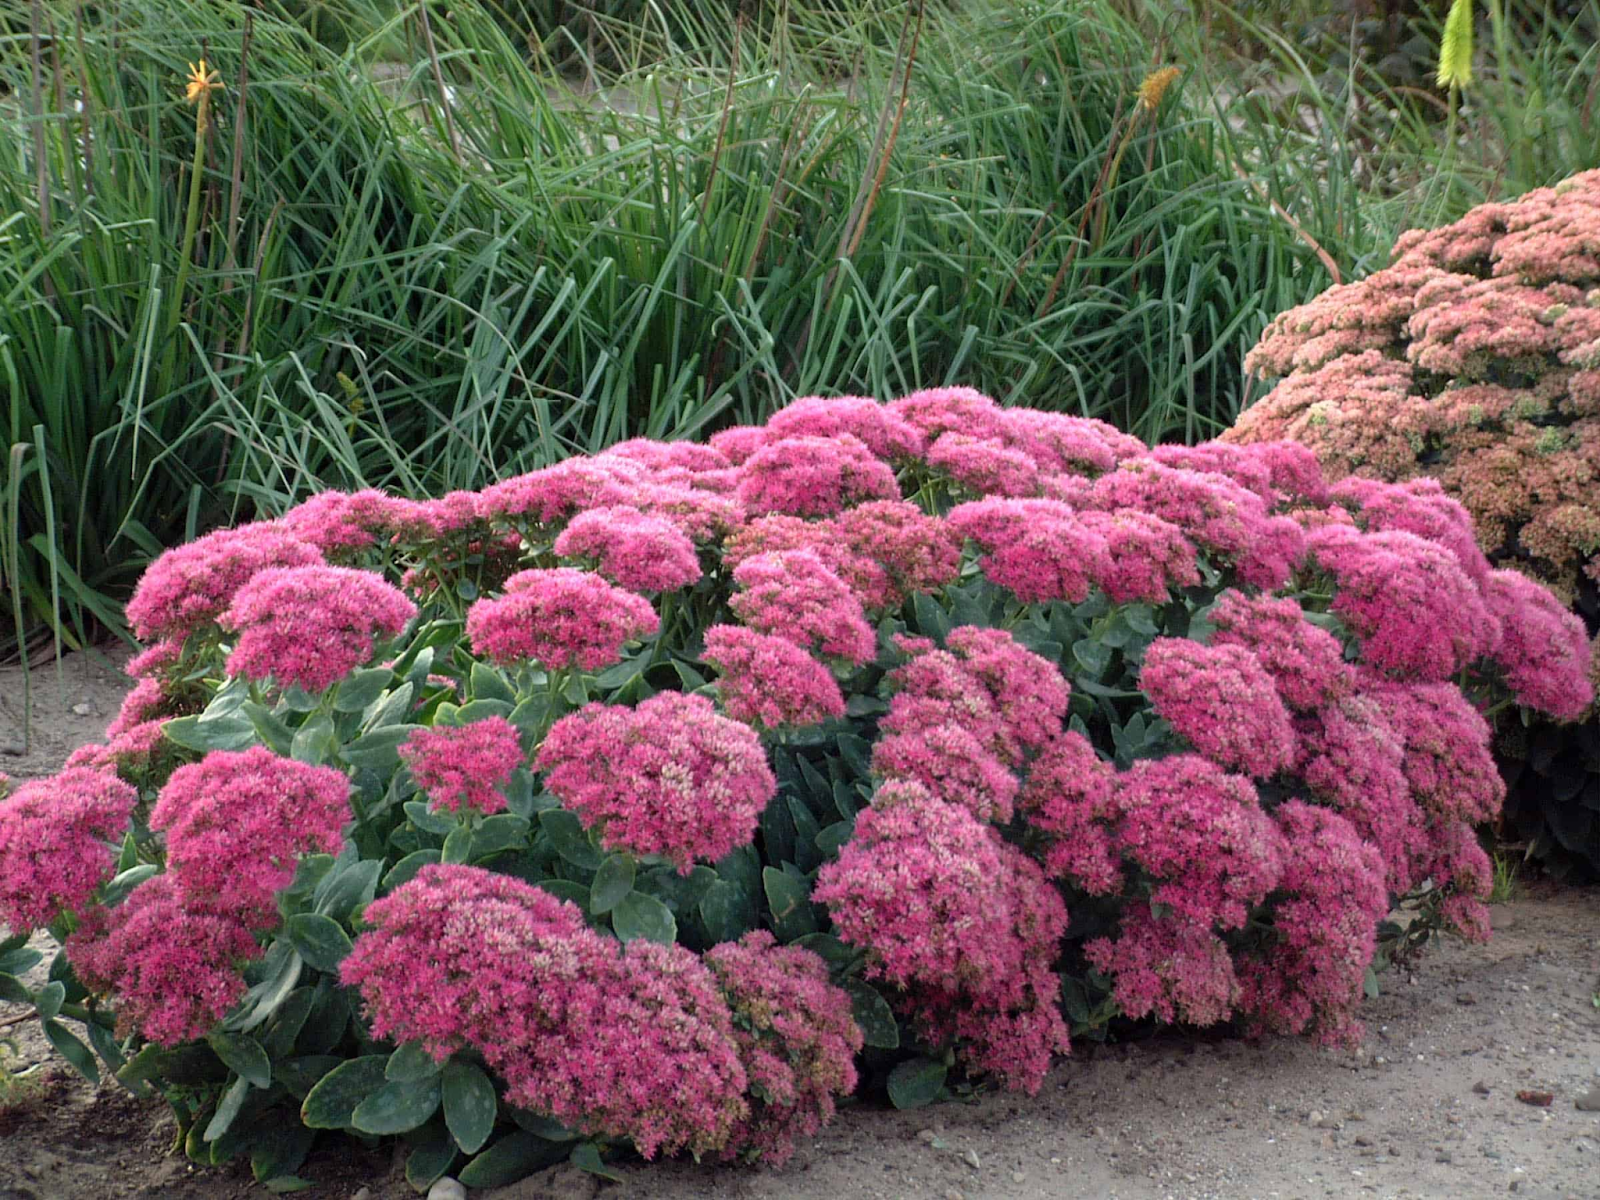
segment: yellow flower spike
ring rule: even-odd
[[[1441,40],[1437,77],[1438,87],[1450,89],[1464,89],[1472,84],[1473,32],[1473,6],[1470,0],[1454,0],[1448,12]]]
[[[198,64],[189,63],[189,74],[186,78],[185,100],[190,103],[197,103],[212,90],[221,90],[224,86],[217,71],[208,68],[206,61],[202,58]]]
[[[1165,93],[1180,74],[1180,69],[1174,66],[1168,66],[1150,73],[1141,83],[1138,90],[1139,105],[1146,110],[1154,110],[1159,107]]]

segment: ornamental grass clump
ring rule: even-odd
[[[1449,553],[1428,564],[1412,545],[1403,554],[1412,600],[1400,601],[1399,563],[1382,550],[1343,546],[1338,532],[1319,532],[1316,556],[1350,594],[1341,611],[1369,636],[1386,627],[1391,657],[1424,657],[1441,680],[1499,636],[1504,680],[1518,704],[1576,727],[1498,719],[1500,749],[1512,787],[1507,822],[1558,869],[1575,863],[1600,872],[1600,720],[1588,706],[1592,690],[1578,682],[1600,626],[1600,172],[1590,171],[1505,202],[1480,205],[1451,225],[1402,234],[1389,265],[1358,281],[1335,287],[1274,319],[1245,361],[1251,371],[1277,381],[1222,438],[1239,449],[1292,440],[1314,452],[1340,504],[1360,514],[1362,527],[1424,538]],[[1381,596],[1359,597],[1362,575],[1371,577]],[[1474,592],[1489,617],[1468,614]],[[1441,588],[1455,599],[1436,604]]]
[[[1147,1021],[1359,1040],[1359,1005],[1387,965],[1442,929],[1483,938],[1492,872],[1474,829],[1495,819],[1505,791],[1489,749],[1488,708],[1587,704],[1593,692],[1557,602],[1530,580],[1491,569],[1447,497],[1404,483],[1330,488],[1306,449],[1276,444],[1149,450],[1097,422],[1001,405],[952,387],[895,400],[806,398],[765,426],[723,431],[708,445],[638,441],[433,502],[366,493],[312,497],[287,517],[204,539],[155,562],[134,608],[152,645],[134,661],[135,689],[101,745],[80,751],[69,770],[0,798],[4,988],[32,999],[52,1041],[80,1068],[168,1098],[196,1162],[247,1155],[262,1181],[287,1191],[315,1137],[397,1137],[418,1190],[445,1174],[485,1188],[566,1158],[591,1171],[627,1151],[780,1164],[856,1090],[911,1106],[992,1087],[1034,1093],[1074,1039],[1116,1037]],[[44,988],[23,985],[37,926],[66,946]]]

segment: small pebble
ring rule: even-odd
[[[1472,1091],[1476,1094],[1486,1096],[1490,1094],[1491,1090],[1487,1084],[1481,1080],[1473,1084]]]
[[[1013,1183],[1020,1184],[1026,1181],[1027,1175],[1025,1171],[1018,1170],[1013,1172],[1011,1178]]]
[[[1575,1106],[1579,1111],[1590,1112],[1600,1112],[1600,1086],[1590,1089],[1575,1100]]]
[[[444,1176],[434,1182],[428,1191],[426,1200],[466,1200],[466,1191],[464,1185],[452,1177]]]
[[[963,1160],[971,1167],[975,1170],[981,1169],[981,1162],[979,1156],[975,1150],[968,1148],[963,1155]]]

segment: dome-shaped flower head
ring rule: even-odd
[[[1064,932],[1066,912],[1053,888],[1036,898],[1041,912],[1021,932],[1013,878],[1015,865],[999,835],[962,808],[939,801],[918,783],[890,782],[881,786],[871,806],[858,815],[855,833],[835,861],[821,867],[812,900],[827,905],[841,938],[869,951],[868,975],[901,986],[919,985],[947,990],[979,989],[1021,977],[1034,944]]]
[[[591,704],[555,723],[538,754],[537,766],[546,772],[545,786],[588,827],[601,826],[601,843],[609,849],[667,858],[687,875],[696,861],[716,861],[752,840],[759,816],[777,788],[759,738],[749,726],[717,714],[707,697],[664,691],[634,707]]]
[[[834,438],[846,434],[857,438],[877,457],[890,462],[916,458],[924,452],[925,440],[918,430],[888,407],[868,397],[846,396],[829,398],[809,396],[796,399],[773,415],[765,426],[767,442],[792,437]]]
[[[926,460],[929,466],[948,476],[964,491],[975,496],[996,495],[1026,497],[1037,495],[1040,489],[1038,464],[1023,450],[1009,446],[999,438],[976,438],[963,433],[949,432],[939,436],[928,450]]]
[[[1157,713],[1200,753],[1220,766],[1265,779],[1287,768],[1295,760],[1296,744],[1292,724],[1272,679],[1250,651],[1236,645],[1205,645],[1186,638],[1163,637],[1151,642],[1145,653],[1138,682]]]
[[[764,426],[745,426],[732,426],[712,434],[708,440],[709,445],[720,453],[735,466],[741,465],[754,453],[776,437]]]
[[[960,569],[962,539],[944,520],[925,514],[918,506],[905,500],[870,501],[848,509],[824,523],[827,539],[819,551],[831,546],[843,551],[826,560],[869,608],[897,608],[913,595],[933,592],[955,579]]]
[[[397,751],[420,789],[429,796],[433,808],[458,812],[467,807],[488,816],[506,809],[506,799],[499,789],[510,780],[516,768],[524,763],[518,730],[505,717],[492,716],[459,726],[418,727]]]
[[[706,630],[703,658],[719,671],[718,694],[725,712],[733,719],[771,729],[804,727],[844,715],[845,703],[839,684],[822,663],[788,640],[741,626],[715,625]]]
[[[1372,532],[1395,530],[1410,533],[1450,550],[1464,573],[1481,587],[1487,580],[1491,566],[1477,542],[1471,515],[1461,503],[1445,493],[1437,481],[1427,477],[1395,484],[1351,475],[1332,487],[1331,497],[1357,514],[1361,526]]]
[[[1007,445],[1022,451],[1044,471],[1094,476],[1111,470],[1121,458],[1147,453],[1147,446],[1138,439],[1122,433],[1104,421],[1014,406],[1002,411],[1003,437]]]
[[[989,694],[1010,743],[1032,754],[1059,736],[1071,698],[1071,686],[1056,664],[1026,648],[1005,630],[970,625],[953,628],[945,639],[946,648],[958,658],[964,671],[982,684]]]
[[[546,526],[557,524],[586,509],[624,503],[630,488],[650,481],[651,473],[645,465],[623,456],[613,455],[598,457],[574,456],[547,467],[497,482],[478,493],[481,514],[488,519],[519,519]]]
[[[213,751],[198,763],[178,767],[161,790],[150,817],[151,829],[165,832],[168,870],[188,895],[237,910],[250,920],[269,925],[275,912],[275,894],[293,880],[299,856],[315,852],[336,854],[343,844],[342,831],[351,818],[349,778],[335,768],[303,764],[259,746],[242,751]]]
[[[254,523],[231,529],[220,530],[162,553],[143,574],[124,612],[140,640],[168,639],[180,643],[189,632],[222,616],[241,587],[256,574],[269,568],[305,566],[324,562],[319,550],[277,523]]]
[[[956,505],[947,516],[948,525],[960,536],[971,540],[984,550],[993,550],[1013,542],[1031,527],[1046,521],[1071,518],[1075,515],[1075,507],[1059,500],[1044,498],[989,497]]]
[[[987,749],[974,733],[959,723],[925,724],[909,731],[881,736],[873,747],[872,771],[882,778],[918,782],[941,801],[965,809],[981,820],[1004,824],[1010,821],[1019,782],[1001,759]]]
[[[859,664],[874,658],[877,638],[866,620],[862,604],[839,577],[825,565],[821,557],[811,550],[791,550],[759,554],[745,560],[732,573],[739,590],[729,599],[729,606],[743,623],[761,632],[782,637],[821,655]]]
[[[446,539],[456,540],[486,533],[489,516],[480,493],[463,490],[453,490],[440,497],[421,500],[398,500],[391,519],[398,541],[433,549],[430,544]]]
[[[110,910],[96,910],[67,940],[66,951],[79,979],[94,992],[111,994],[121,1034],[135,1032],[156,1043],[170,1047],[203,1037],[246,993],[243,967],[263,954],[249,928],[237,914],[189,898],[170,873],[153,877],[135,887],[121,904]]]
[[[1005,411],[991,398],[972,388],[959,386],[923,389],[891,402],[887,407],[896,416],[918,430],[929,442],[948,432],[958,432],[975,437],[1003,437],[1005,433]]]
[[[273,568],[258,573],[241,587],[219,622],[238,636],[225,664],[228,673],[256,680],[272,679],[279,687],[299,686],[312,694],[323,691],[372,659],[377,640],[396,637],[416,614],[417,608],[406,596],[376,573],[348,568],[321,566]]]
[[[1518,703],[1560,719],[1577,719],[1594,699],[1594,687],[1591,681],[1591,649],[1582,620],[1558,602],[1549,590],[1519,572],[1501,569],[1490,574],[1484,593],[1490,611],[1500,621],[1502,636],[1493,656]]]
[[[1362,659],[1375,670],[1432,681],[1443,680],[1493,651],[1501,633],[1478,591],[1447,549],[1402,530],[1367,534],[1341,525],[1326,525],[1308,535],[1312,557],[1318,567],[1333,578],[1337,591],[1331,608],[1362,641]]]
[[[1026,824],[1047,836],[1043,865],[1053,877],[1064,878],[1091,895],[1105,895],[1122,886],[1123,874],[1112,834],[1116,812],[1113,802],[1115,769],[1097,755],[1092,745],[1077,732],[1064,732],[1044,749],[1032,765],[1018,805]]]
[[[1384,867],[1376,848],[1364,841],[1351,824],[1338,814],[1294,799],[1280,806],[1274,815],[1284,835],[1285,861],[1277,891],[1284,894],[1272,911],[1276,942],[1261,956],[1242,964],[1240,1008],[1266,1029],[1293,1035],[1313,1026],[1324,1043],[1351,1045],[1358,1041],[1362,1031],[1353,1014],[1364,993],[1365,973],[1375,950],[1376,926],[1390,909]]]
[[[1052,601],[1083,602],[1095,580],[1109,574],[1108,546],[1101,534],[1075,515],[1044,517],[997,545],[979,563],[988,580],[1008,589],[1025,603],[1044,603]]]
[[[1278,503],[1279,497],[1272,484],[1270,468],[1247,448],[1227,443],[1212,441],[1195,446],[1175,443],[1154,446],[1148,453],[1151,460],[1172,467],[1225,476],[1256,494],[1269,508]]]
[[[341,965],[341,981],[360,991],[375,1038],[419,1042],[439,1062],[463,1047],[476,1049],[505,1082],[508,1102],[546,1114],[587,1135],[631,1138],[645,1155],[687,1148],[697,1153],[720,1149],[748,1110],[741,1097],[746,1084],[727,1009],[709,972],[684,949],[636,942],[628,950],[588,928],[578,907],[510,876],[468,866],[431,864],[363,912],[368,927]]]
[[[1320,506],[1328,503],[1329,489],[1317,456],[1311,448],[1297,441],[1280,440],[1255,442],[1244,446],[1260,464],[1266,467],[1271,486],[1279,502],[1294,501]]]
[[[1114,800],[1120,819],[1116,836],[1122,850],[1159,882],[1151,896],[1153,902],[1169,906],[1178,917],[1234,929],[1244,924],[1249,906],[1260,903],[1274,887],[1282,869],[1281,833],[1260,807],[1254,787],[1246,777],[1228,773],[1198,755],[1182,754],[1156,760],[1140,760],[1118,777]]]
[[[1248,556],[1260,540],[1269,517],[1265,503],[1258,495],[1224,475],[1168,466],[1150,458],[1121,463],[1118,469],[1094,481],[1092,506],[1107,511],[1126,507],[1150,513],[1178,526],[1197,545],[1234,563]]]
[[[1489,915],[1485,902],[1491,894],[1493,885],[1493,866],[1472,825],[1460,821],[1443,823],[1430,830],[1430,847],[1421,872],[1444,898],[1440,911],[1446,928],[1473,942],[1487,942],[1490,937]]]
[[[1354,685],[1354,671],[1343,661],[1343,647],[1330,632],[1310,623],[1296,600],[1259,595],[1252,598],[1232,589],[1223,592],[1207,616],[1215,628],[1210,643],[1215,646],[1238,646],[1250,652],[1273,681],[1284,704],[1296,712],[1314,711],[1350,693]]]
[[[353,493],[330,490],[315,494],[289,510],[281,519],[281,524],[297,537],[314,546],[331,561],[349,560],[388,541],[409,503],[375,489],[364,489]]]
[[[575,516],[554,542],[554,552],[561,557],[594,560],[600,572],[624,588],[636,591],[669,591],[694,584],[702,574],[694,543],[678,527],[663,517],[648,515],[627,505],[587,510]]]
[[[1147,902],[1132,902],[1123,910],[1117,938],[1098,938],[1084,944],[1085,957],[1096,969],[1113,978],[1113,995],[1123,1015],[1137,1020],[1153,1014],[1164,1023],[1182,1022],[1200,1028],[1228,1019],[1241,992],[1227,946],[1207,922],[1168,915],[1157,918]]]
[[[635,438],[618,443],[605,450],[599,457],[619,457],[636,462],[652,471],[686,471],[692,474],[720,471],[734,465],[730,459],[712,446],[690,441],[661,441],[644,438]]]
[[[1101,572],[1092,580],[1115,604],[1141,602],[1162,606],[1171,600],[1171,588],[1199,585],[1200,579],[1195,548],[1178,527],[1160,517],[1134,509],[1123,508],[1107,512],[1092,511],[1080,513],[1075,520],[1102,539],[1107,550],[1103,558],[1094,560]]]
[[[124,666],[124,672],[129,678],[139,679],[161,677],[180,665],[183,655],[183,642],[168,640],[161,640],[142,650],[127,661]]]
[[[612,585],[598,575],[569,567],[521,571],[506,581],[504,595],[476,601],[467,612],[466,631],[474,652],[502,666],[531,660],[551,670],[600,670],[621,660],[624,645],[657,633],[660,619],[647,599]]]
[[[15,934],[47,925],[61,912],[80,912],[111,873],[117,856],[110,843],[124,834],[139,796],[136,790],[111,774],[82,767],[71,767],[54,776],[25,782],[8,794],[0,792],[0,920]]]
[[[1364,692],[1376,702],[1404,749],[1403,767],[1415,801],[1436,820],[1480,824],[1498,817],[1505,795],[1505,784],[1492,755],[1492,732],[1486,720],[1454,683],[1400,684],[1368,681]]]
[[[835,1115],[835,1095],[850,1095],[857,1084],[854,1056],[863,1047],[863,1034],[853,1018],[851,996],[830,982],[827,965],[818,955],[798,945],[779,946],[770,931],[754,930],[737,942],[721,943],[703,957],[734,1015],[734,1036],[751,1090],[751,1115],[736,1128],[722,1156],[754,1158],[776,1167],[791,1158],[796,1139],[812,1136]]]
[[[735,499],[751,513],[781,512],[801,516],[827,516],[865,500],[901,498],[892,467],[874,455],[860,439],[846,433],[833,437],[791,437],[769,442],[743,462]]]

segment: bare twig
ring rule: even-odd
[[[447,132],[454,156],[459,165],[462,160],[461,147],[453,118],[452,107],[440,64],[427,7],[427,0],[419,0],[418,10],[425,43],[444,115]]]

